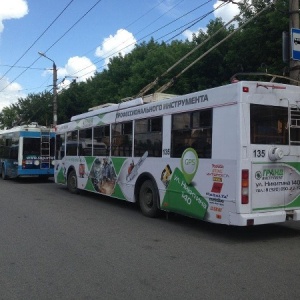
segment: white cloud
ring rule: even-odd
[[[181,34],[190,41],[192,41],[193,34],[196,33],[190,30],[186,30]]]
[[[8,107],[12,104],[17,102],[19,98],[23,98],[27,96],[25,94],[21,92],[22,88],[20,84],[16,83],[10,83],[8,79],[4,77],[0,81],[0,90],[4,89],[2,90],[0,94],[0,110],[1,112],[4,107]]]
[[[237,4],[231,3],[229,3],[224,6],[221,7],[214,12],[214,15],[217,19],[217,17],[221,17],[223,21],[224,22],[226,23],[232,19],[234,19],[232,18],[240,13],[240,11]],[[213,5],[214,9],[215,9],[224,2],[222,1],[215,1],[217,2]],[[236,0],[235,2],[240,2],[240,0]]]
[[[198,35],[200,30],[203,32],[206,32],[207,30],[207,28],[200,28],[195,31],[189,30],[189,29],[184,31],[182,34],[182,35],[190,41],[192,41],[193,35],[194,33],[197,36]]]
[[[216,1],[212,8],[216,9],[214,12],[214,17],[217,18],[221,18],[224,23],[231,21],[234,17],[240,13],[240,11],[237,5],[238,4],[228,3],[224,6],[218,8],[221,4],[225,4],[224,3],[223,1]],[[182,33],[182,35],[190,41],[192,40],[192,37],[193,33],[197,35],[198,34],[200,29],[204,32],[208,31],[207,30],[206,28],[199,28],[199,29],[195,31],[187,30]],[[232,25],[237,25],[237,23],[233,21]],[[236,0],[233,2],[238,2],[241,0]]]
[[[57,71],[58,83],[59,89],[66,88],[68,87],[71,82],[75,79],[78,82],[86,81],[86,80],[94,75],[97,68],[96,67],[91,61],[89,58],[85,57],[74,56],[76,57],[70,57],[67,63],[63,68],[59,67],[57,67]],[[48,69],[42,74],[45,76],[50,74],[54,74],[52,69]]]
[[[23,0],[1,0],[0,3],[0,32],[2,32],[4,28],[3,20],[15,19],[18,19],[24,17],[27,13],[28,15],[28,8],[27,1]]]
[[[101,46],[97,47],[95,54],[97,57],[101,57],[105,59],[105,64],[109,64],[109,58],[120,55],[119,54],[119,53],[123,56],[131,52],[134,48],[135,43],[136,45],[136,40],[133,35],[133,34],[124,29],[119,29],[114,36],[110,35],[109,37],[104,39]]]
[[[77,81],[85,81],[92,76],[93,76],[96,70],[96,66],[92,63],[90,59],[86,57],[82,57],[76,56],[69,58],[69,59],[64,69],[57,71],[62,73],[66,72],[64,76],[74,76],[78,77]]]

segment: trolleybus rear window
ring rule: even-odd
[[[284,107],[250,104],[251,140],[251,144],[272,144],[287,145],[289,141],[288,140],[288,108]]]

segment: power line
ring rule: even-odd
[[[37,42],[52,26],[59,18],[71,4],[74,0],[71,0],[67,5],[60,13],[50,24],[40,35],[32,44],[21,56],[12,66],[10,66],[9,70],[6,71],[4,75],[0,78],[0,80],[4,78],[10,71],[10,70],[16,66],[16,65],[28,52]]]
[[[144,17],[149,13],[159,6],[164,2],[166,1],[164,0],[162,0],[162,1],[158,3],[158,4],[154,6],[145,13],[139,17],[131,23],[124,28],[128,28],[140,20]],[[185,0],[182,0],[177,3],[180,3],[184,1]],[[176,6],[179,4],[174,5]]]
[[[11,65],[1,64],[0,67],[5,67],[16,68],[25,69],[40,70],[47,70],[44,68],[32,68],[25,66],[21,66]],[[1,80],[3,77],[0,79]]]
[[[46,54],[47,50],[48,51],[56,44],[72,29],[84,18],[87,14],[99,4],[102,0],[98,0],[89,10],[72,25],[64,34],[51,45],[48,49],[43,52],[44,53]],[[3,88],[0,91],[1,92],[9,86],[14,82],[22,75],[40,59],[40,57],[39,57],[22,72],[8,84]],[[72,0],[69,4],[74,1],[75,0]],[[63,12],[65,10],[64,8]],[[62,14],[61,12],[60,16]],[[57,19],[56,17],[55,21]]]
[[[197,23],[202,20],[210,14],[214,12],[225,5],[230,4],[227,2],[222,2],[219,6],[205,14],[200,17],[193,20],[180,27],[179,28],[180,30],[184,27],[186,28],[180,32],[182,32],[187,29],[191,27]],[[200,5],[174,20],[168,23],[157,29],[151,33],[143,37],[136,42],[138,42],[142,40],[152,34],[155,33],[169,25],[175,22],[183,17],[200,8],[212,1],[213,0],[209,0],[204,3]],[[144,93],[150,89],[152,88],[148,86],[154,83],[156,84],[158,80],[186,58],[189,54],[190,55],[200,47],[197,47],[191,51],[174,65],[167,70],[164,74],[145,87],[140,93],[145,89],[147,89]],[[97,61],[95,61],[90,65],[76,72],[72,73],[72,75],[76,74],[84,70],[89,68],[95,64],[96,64],[121,51],[134,44],[133,42],[132,44],[128,45],[120,50],[117,51]],[[155,40],[158,40],[178,30],[178,28],[177,29],[176,29],[157,39]],[[77,77],[79,78],[83,77],[91,73],[91,71]],[[227,27],[229,23],[233,22],[234,18],[233,20],[226,24]],[[176,35],[177,37],[180,33]],[[172,40],[175,36],[171,38]],[[68,88],[66,86],[64,89]]]
[[[48,51],[57,43],[78,23],[99,3],[102,1],[100,0],[99,0],[79,19],[54,43],[45,51],[43,52],[45,53]],[[205,4],[203,4],[199,6],[173,21],[169,23],[157,30],[158,31],[163,28],[173,23],[183,17],[194,11],[204,5]],[[40,58],[38,58],[18,76],[11,82],[6,86],[5,85],[4,89],[6,88],[22,75],[29,69],[31,69],[31,66]],[[147,12],[140,17],[138,19],[127,26],[128,27],[135,23],[145,15],[158,6],[165,1],[161,1],[159,4],[153,7]],[[185,0],[182,0],[175,4],[172,8],[168,10],[168,12],[179,4]],[[156,32],[156,30],[140,39],[139,41]],[[73,74],[77,74],[79,72],[92,66],[92,65],[89,66],[80,70]],[[104,58],[105,59],[109,57],[114,55],[116,53],[113,53]],[[138,33],[150,26],[151,25],[149,25],[144,28],[138,32]],[[93,63],[96,64],[103,60],[103,59],[100,60]],[[67,5],[69,6],[73,0]],[[213,0],[208,0],[207,3],[211,1]],[[122,48],[124,49],[128,47],[129,46]],[[86,75],[85,73],[84,75],[80,77],[82,77]],[[89,71],[87,74],[90,73]],[[47,27],[50,28],[50,27],[51,26]],[[46,31],[47,30],[43,31],[46,32]],[[53,21],[52,24],[54,23]]]
[[[94,60],[92,64],[82,69],[77,71],[74,73],[71,74],[74,75],[84,70],[89,68],[94,65],[112,56],[113,56],[123,50],[141,41],[159,31],[162,29],[163,29],[177,21],[200,8],[212,1],[213,0],[207,0],[207,1],[193,9],[189,11],[183,15],[172,21],[164,25],[148,34],[137,40],[136,42],[132,43],[117,51],[108,55],[105,57],[98,60]],[[79,77],[83,77],[90,73],[91,72],[89,72]],[[215,8],[217,9],[212,10],[209,14],[213,12],[220,7]],[[205,17],[209,15],[207,14],[203,15],[205,16]],[[115,48],[110,51],[112,51],[117,48],[115,46]],[[224,2],[223,4],[220,5],[224,5]],[[169,35],[170,33],[166,34]],[[171,34],[173,32],[172,30]]]
[[[169,88],[171,86],[172,86],[175,81],[179,77],[184,73],[191,67],[205,56],[208,54],[229,38],[234,34],[239,31],[244,27],[250,22],[259,16],[278,0],[274,0],[272,3],[272,1],[264,8],[253,16],[251,17],[236,29],[234,30],[228,35],[223,39],[208,50],[190,64],[180,72],[168,82],[158,89],[157,92],[162,92]],[[237,18],[238,16],[235,16],[232,20],[222,27],[222,29]],[[251,3],[248,7],[248,8],[252,6],[252,4]],[[240,13],[239,16],[241,15],[243,13]],[[202,45],[203,43],[199,44]]]
[[[166,41],[166,43],[167,43],[172,40],[176,37],[181,34],[185,31],[187,30],[201,21],[205,18],[210,14],[214,12],[218,9],[227,4],[222,3],[224,4],[220,4],[217,8],[212,10],[204,15],[189,22],[190,23],[185,24],[182,26],[174,30],[170,33],[164,36],[159,38],[158,40],[161,39],[170,34],[177,31],[178,30],[182,30],[179,33],[173,36]]]
[[[178,2],[168,10],[153,21],[146,26],[136,33],[134,34],[137,35],[138,35],[138,34],[146,29],[156,22],[160,19],[165,15],[167,14],[177,6],[185,0],[182,0]],[[208,0],[211,1],[213,0]]]
[[[65,37],[67,33],[73,29],[85,16],[99,4],[102,0],[98,0],[93,6],[72,25],[63,35],[59,38],[48,48],[43,53],[45,54],[64,37]]]
[[[78,73],[93,66],[94,65],[114,55],[120,51],[113,52],[118,46],[114,48],[110,50],[110,51],[106,57],[99,59],[101,60],[96,60],[92,61],[92,64],[82,69],[77,71],[78,72],[73,73],[73,75]],[[145,29],[149,27],[151,25],[156,21],[169,12],[185,0],[181,0],[178,2],[167,11],[145,27],[136,33],[134,34],[136,35],[141,32]],[[140,17],[139,17],[134,21],[125,27],[125,29],[126,29],[146,15],[151,11],[162,4],[165,0],[161,1],[161,2],[154,6]],[[134,44],[134,43],[131,44],[121,49],[121,51]],[[81,77],[85,76],[91,72],[89,72],[85,74],[81,76],[79,77]],[[89,50],[91,51],[85,52],[88,53],[93,50]],[[213,0],[208,0],[211,1]],[[127,41],[123,42],[124,43]]]
[[[138,42],[144,39],[150,35],[153,34],[166,27],[177,21],[192,12],[200,8],[204,5],[212,1],[213,0],[208,0],[208,1],[198,6],[192,10],[186,13],[175,20],[174,20],[154,31],[138,40],[137,42]],[[45,51],[43,52],[45,53],[48,51],[56,44],[76,25],[94,8],[97,4],[101,2],[101,0],[100,0],[95,3],[91,9],[90,9],[79,19],[54,43]],[[18,78],[26,72],[37,60],[35,60],[31,65],[24,70],[18,77],[13,80],[10,84],[12,83]],[[120,51],[111,54],[102,59],[95,62],[93,63],[96,64],[111,56],[112,56],[118,52]],[[145,14],[144,14],[135,21],[128,25],[128,27],[142,18]],[[78,71],[72,74],[75,74],[92,66],[91,64],[90,66],[89,66]],[[143,30],[149,27],[151,25],[148,25],[138,32],[139,33]],[[172,7],[172,9],[177,5],[183,1],[183,0],[176,3],[177,4]],[[155,5],[150,11],[157,7],[158,5]],[[82,77],[90,73],[89,71],[88,73],[81,76],[79,77]],[[123,48],[122,50],[132,45],[132,44]],[[168,35],[174,32],[175,31],[171,31],[171,32],[166,35]],[[159,5],[162,3],[165,1],[161,1]],[[68,4],[70,5],[73,0]],[[199,17],[196,21],[198,20],[199,22]],[[193,23],[191,26],[194,24],[196,23]],[[194,21],[196,20],[192,21],[193,22],[196,22]],[[188,23],[189,25],[191,22]],[[4,88],[5,89],[8,85]]]
[[[137,97],[139,97],[143,95],[157,84],[159,79],[164,76],[168,73],[179,64],[193,53],[198,49],[211,38],[218,34],[221,29],[220,29],[216,32],[209,38],[202,43],[198,45],[174,64],[164,72],[161,76],[157,77],[154,81],[150,83],[142,89],[139,93]],[[206,15],[217,10],[218,9],[227,4],[223,3],[216,8],[207,14]],[[222,29],[226,27],[232,22],[234,21],[236,17],[235,16],[232,20],[222,27]]]
[[[134,24],[145,16],[157,7],[161,5],[164,1],[165,1],[167,0],[162,0],[162,1],[158,3],[158,4],[154,6],[143,14],[143,15],[139,17],[128,25],[127,25],[123,28],[127,29],[132,25]],[[96,45],[93,49],[89,50],[82,54],[82,56],[84,56],[89,53],[93,51],[94,51],[95,47],[97,47]],[[178,3],[185,1],[186,0],[182,0]]]

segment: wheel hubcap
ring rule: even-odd
[[[148,207],[152,207],[153,203],[153,196],[151,190],[147,190],[149,191],[146,191],[145,196],[145,202]]]

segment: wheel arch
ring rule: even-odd
[[[72,165],[70,166],[69,167],[67,171],[67,179],[71,171],[75,171],[77,177],[77,175],[76,168]]]
[[[80,192],[79,188],[78,187],[78,182],[76,169],[72,164],[68,169],[66,175],[66,180],[67,186],[70,192],[74,194],[79,194]],[[71,174],[74,173],[74,180],[72,180],[73,175]]]
[[[145,173],[140,174],[136,181],[134,189],[134,192],[135,202],[139,204],[139,193],[141,186],[146,180],[150,180],[153,182],[158,198],[157,205],[160,210],[160,196],[156,181],[154,177],[151,173],[147,172],[143,172]]]

